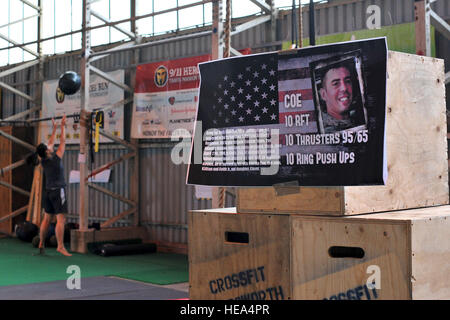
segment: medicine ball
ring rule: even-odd
[[[31,242],[36,235],[38,235],[38,227],[34,224],[28,221],[24,221],[24,222],[16,226],[16,235],[20,240],[28,242]]]
[[[76,93],[80,88],[81,84],[81,79],[79,75],[75,72],[71,71],[66,71],[59,79],[58,86],[61,91],[65,94],[68,95],[72,95]]]
[[[55,235],[52,235],[49,240],[48,245],[50,247],[57,247],[57,239]]]
[[[41,236],[37,235],[32,239],[32,246],[36,248],[39,246],[40,241],[40,237]]]

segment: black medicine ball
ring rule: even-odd
[[[40,237],[39,235],[35,235],[37,236],[33,237],[32,242],[33,247],[36,248],[39,246],[40,241]]]
[[[80,88],[81,84],[81,79],[79,75],[75,72],[71,71],[66,71],[59,79],[58,86],[61,91],[65,94],[68,95],[72,95],[76,93]]]
[[[55,235],[52,235],[49,240],[48,242],[48,246],[51,247],[57,247],[58,243],[57,245],[57,239]]]
[[[30,222],[26,221],[17,226],[16,231],[16,235],[20,240],[28,242],[32,242],[33,238],[37,235],[38,235],[39,230],[37,226]]]

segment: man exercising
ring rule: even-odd
[[[66,256],[72,256],[64,247],[64,238],[65,216],[67,212],[66,184],[64,176],[64,169],[62,163],[62,159],[65,149],[65,128],[66,116],[64,115],[61,121],[60,145],[55,153],[54,150],[54,143],[57,127],[56,122],[52,118],[53,127],[51,136],[47,144],[42,143],[37,146],[37,153],[41,159],[41,163],[44,169],[45,185],[43,196],[43,202],[45,213],[40,229],[40,241],[39,245],[40,253],[44,254],[44,247],[47,231],[52,217],[56,214],[57,222],[55,231],[57,242],[57,251]]]

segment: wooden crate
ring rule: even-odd
[[[387,107],[386,136],[388,180],[385,186],[341,187],[285,187],[277,189],[272,187],[262,188],[238,188],[237,206],[240,213],[298,213],[318,215],[350,215],[449,204],[447,147],[444,60],[390,51],[388,61]]]
[[[216,300],[229,299],[241,299],[245,300],[264,299],[273,300],[290,299],[290,284],[289,263],[290,259],[289,234],[289,216],[251,215],[233,214],[234,210],[221,210],[194,211],[189,213],[188,245],[189,257],[189,293],[190,299],[212,299]]]
[[[9,215],[12,211],[12,194],[11,189],[7,188],[3,186],[0,186],[0,218]],[[11,156],[11,141],[3,137],[0,137],[0,168],[4,168],[12,163]],[[12,220],[10,219],[0,223],[0,234],[4,233],[9,234],[12,232]],[[0,175],[0,180],[9,184],[11,184],[11,172],[7,172],[1,176]],[[5,127],[1,129],[1,130],[11,135],[11,127]]]
[[[293,299],[400,299],[404,300],[415,299],[450,299],[450,206],[437,207],[348,217],[333,217],[291,216],[292,235],[291,244],[291,253],[292,295]],[[370,289],[367,283],[374,269],[378,269],[380,289]],[[333,247],[345,247],[344,256],[354,257],[334,257]],[[361,258],[353,256],[362,252],[356,248],[361,248],[365,255]]]
[[[195,211],[189,212],[189,279],[191,299],[284,299],[302,300],[307,299],[450,299],[450,206],[438,207],[344,217],[253,214],[234,214],[236,208]],[[228,241],[227,232],[248,234],[248,243],[239,243]],[[379,275],[379,289],[371,289],[368,285],[371,276]],[[251,275],[253,282],[249,285],[247,271]],[[263,270],[264,276],[263,280],[258,270]],[[247,285],[239,285],[240,280]],[[379,273],[373,275],[373,269]]]

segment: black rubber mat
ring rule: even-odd
[[[6,286],[0,287],[0,300],[167,300],[188,298],[188,293],[186,292],[140,282],[108,277],[93,277],[89,278],[82,278],[80,283],[81,289],[67,289],[67,281],[59,281],[38,283],[22,285]]]

